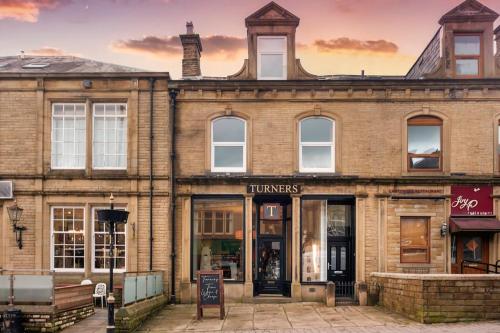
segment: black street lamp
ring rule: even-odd
[[[13,226],[13,231],[15,232],[16,236],[16,241],[19,249],[22,249],[23,246],[22,241],[22,232],[26,230],[26,227],[22,226],[18,226],[17,223],[20,221],[23,211],[24,210],[17,205],[17,200],[16,202],[15,200],[13,205],[7,208],[9,217]]]
[[[114,198],[112,193],[110,196],[110,209],[102,209],[97,211],[98,223],[106,223],[110,237],[109,262],[109,293],[107,301],[108,313],[108,318],[107,333],[115,333],[114,305],[115,301],[113,294],[113,272],[114,266],[115,230],[116,223],[126,224],[127,222],[129,212],[122,210],[118,210],[114,209],[114,204],[113,202]]]

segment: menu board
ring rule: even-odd
[[[214,271],[197,271],[197,319],[201,319],[203,315],[203,308],[210,307],[220,307],[220,319],[224,319],[224,299],[223,276],[222,270],[216,270]]]

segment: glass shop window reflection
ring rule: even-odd
[[[242,199],[225,199],[215,198],[201,199],[193,199],[193,221],[192,262],[192,268],[193,279],[196,279],[196,272],[199,270],[222,270],[224,278],[227,280],[243,281],[243,258],[244,254],[243,245],[243,225],[244,207]]]

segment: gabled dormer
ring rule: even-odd
[[[497,77],[500,73],[497,63],[494,51],[494,21],[500,16],[494,11],[475,0],[466,0],[442,16],[439,22],[441,28],[419,58],[407,75],[408,78],[482,78]]]
[[[300,19],[290,12],[272,1],[245,19],[247,29],[248,51],[248,59],[246,59],[243,68],[237,73],[228,79],[271,80],[308,79],[316,77],[306,72],[301,66],[299,59],[296,59],[295,50],[296,50],[295,35]]]

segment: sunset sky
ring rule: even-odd
[[[202,38],[204,51],[202,55],[202,74],[212,76],[223,76],[232,74],[240,69],[247,56],[245,18],[270,1],[268,0],[0,0],[0,56],[17,55],[22,49],[28,54],[53,55],[67,54],[149,70],[168,71],[175,78],[180,78],[182,54],[178,35],[185,32],[185,21],[193,21],[195,30]],[[437,22],[443,14],[463,1],[456,0],[278,0],[276,2],[301,18],[297,33],[297,54],[306,70],[314,74],[359,74],[363,68],[367,74],[404,75],[439,27]],[[483,4],[500,13],[500,0],[481,0]]]

